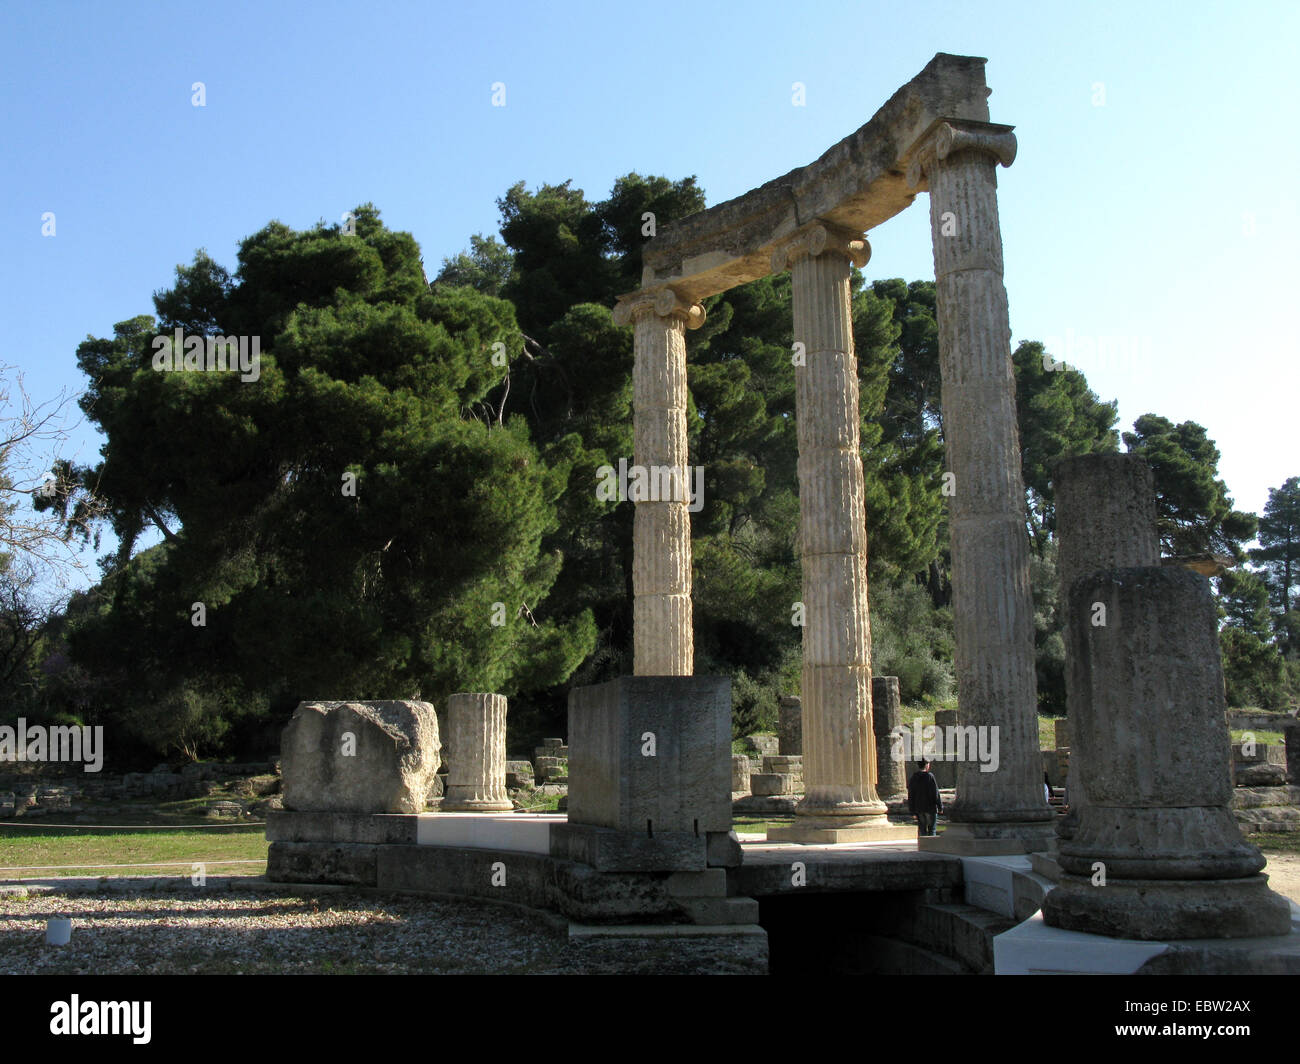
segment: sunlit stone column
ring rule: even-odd
[[[1084,703],[1087,693],[1078,662],[1074,662],[1074,627],[1091,623],[1089,615],[1077,616],[1068,609],[1070,588],[1077,579],[1097,570],[1160,565],[1160,552],[1153,475],[1148,463],[1136,454],[1105,453],[1067,457],[1057,462],[1052,471],[1058,547],[1057,566],[1060,607],[1065,619],[1067,716],[1077,737],[1077,721],[1090,710]],[[1069,787],[1070,812],[1055,824],[1058,837],[1071,838],[1088,801],[1086,755],[1082,746],[1072,738],[1070,746]]]
[[[1045,848],[1053,815],[1044,799],[1038,742],[1033,613],[1007,302],[996,191],[996,166],[1013,162],[1017,144],[1009,126],[951,119],[936,121],[910,150],[909,185],[928,187],[935,266],[945,445],[952,486],[949,510],[959,712],[962,726],[997,730],[998,768],[991,772],[972,759],[956,763],[956,800],[949,809],[949,829],[939,838],[920,841],[924,848],[969,853],[1008,853]]]
[[[802,580],[806,624],[803,629],[802,730],[805,794],[792,827],[769,830],[769,838],[802,842],[834,842],[886,837],[892,832],[875,789],[876,754],[871,712],[870,635],[867,592],[864,484],[860,452],[857,364],[853,346],[850,295],[850,266],[866,264],[870,248],[861,235],[814,222],[774,253],[772,265],[778,271],[792,265]]]
[[[703,306],[682,301],[669,287],[624,296],[613,311],[616,325],[634,324],[634,463],[654,479],[657,470],[675,471],[673,498],[657,501],[635,501],[633,584],[634,596],[634,675],[687,675],[693,674],[693,637],[691,591],[692,565],[688,492],[693,482],[688,466],[686,346],[684,332],[704,324]]]
[[[441,810],[478,812],[507,811],[514,808],[505,789],[506,731],[507,699],[504,695],[488,693],[458,693],[449,696],[447,716],[448,732],[448,780]]]

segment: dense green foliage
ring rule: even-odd
[[[500,238],[477,235],[428,282],[411,235],[389,231],[369,205],[355,211],[355,233],[323,225],[300,233],[275,222],[241,243],[233,274],[201,251],[154,300],[155,315],[130,318],[76,352],[90,384],[81,406],[107,437],[99,464],[56,469],[65,490],[52,504],[75,530],[91,526],[98,512],[119,541],[98,584],[55,619],[15,622],[36,634],[20,663],[30,701],[44,713],[117,726],[121,743],[191,755],[271,747],[292,705],[307,697],[443,697],[452,690],[497,690],[511,697],[511,749],[563,731],[568,688],[630,672],[632,504],[601,501],[595,471],[632,454],[631,331],[612,324],[614,298],[638,287],[648,214],[657,229],[706,205],[696,182],[628,174],[598,203],[567,182],[530,191],[519,182],[500,201]],[[705,508],[692,516],[696,670],[732,676],[736,734],[774,726],[779,695],[798,692],[800,663],[797,458],[790,275],[768,276],[708,300],[705,326],[687,334],[690,463],[704,467]],[[933,282],[865,279],[853,271],[852,308],[858,365],[875,672],[899,676],[905,701],[942,700],[954,695],[941,390]],[[1022,342],[1013,354],[1034,599],[1040,711],[1064,712],[1064,650],[1057,590],[1052,465],[1060,456],[1118,449],[1117,410],[1036,342]],[[1220,580],[1229,700],[1276,706],[1292,696],[1286,661],[1295,657],[1294,588],[1300,565],[1300,481],[1276,489],[1260,525],[1259,576],[1237,567]],[[1153,464],[1166,551],[1244,555],[1256,518],[1234,510],[1204,428],[1147,414],[1122,439]],[[155,336],[186,335],[259,337],[260,374],[157,372]]]
[[[428,288],[413,239],[386,229],[372,208],[359,208],[353,236],[336,227],[294,232],[276,222],[242,243],[234,277],[201,253],[155,301],[158,319],[140,316],[116,326],[114,338],[83,342],[77,355],[92,384],[81,405],[108,438],[99,466],[75,471],[82,487],[106,500],[121,546],[68,638],[71,660],[94,675],[96,721],[110,721],[157,749],[211,750],[241,718],[281,720],[298,700],[309,697],[441,697],[460,689],[508,690],[560,681],[591,651],[595,635],[589,615],[577,614],[557,624],[540,605],[560,571],[560,558],[540,545],[558,523],[556,504],[570,470],[562,454],[542,463],[522,420],[486,415],[483,402],[506,372],[492,361],[492,344],[521,345],[511,305],[465,288]],[[255,381],[222,372],[158,372],[153,363],[154,337],[180,327],[188,334],[260,337],[260,373]],[[130,549],[148,526],[160,530],[164,542],[132,558]]]

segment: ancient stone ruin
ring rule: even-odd
[[[806,790],[795,826],[780,833],[790,841],[850,841],[891,836],[877,789],[876,734],[872,719],[865,530],[856,369],[849,301],[850,268],[865,265],[871,251],[863,233],[907,208],[921,191],[928,191],[936,272],[945,433],[953,488],[951,514],[957,677],[964,725],[999,729],[1001,756],[997,773],[959,767],[959,796],[948,832],[932,846],[969,852],[1026,851],[1049,836],[1052,816],[1040,788],[1031,600],[1007,308],[996,196],[996,167],[1015,160],[1013,127],[990,123],[982,60],[940,54],[858,131],[810,165],[668,227],[645,248],[642,288],[619,299],[614,320],[634,326],[635,463],[686,470],[686,330],[703,324],[702,299],[772,272],[792,269],[803,586],[802,754]],[[636,503],[634,580],[635,674],[689,676],[693,668],[690,523],[686,500]]]
[[[448,772],[441,812],[420,815],[441,759],[436,715],[424,702],[303,704],[285,734],[285,812],[268,816],[269,878],[485,898],[562,914],[572,935],[655,938],[658,925],[683,926],[760,972],[768,969],[768,928],[785,928],[785,962],[814,947],[842,951],[846,970],[871,957],[890,971],[1085,971],[1059,938],[1068,931],[1134,939],[1147,953],[1091,972],[1209,963],[1167,943],[1195,937],[1271,936],[1267,962],[1300,972],[1288,906],[1267,888],[1261,854],[1242,839],[1233,817],[1217,632],[1205,577],[1160,563],[1148,469],[1124,455],[1071,459],[1057,471],[1061,581],[1068,605],[1071,818],[1056,835],[1039,753],[1031,594],[996,176],[1017,154],[1012,127],[990,122],[983,59],[939,54],[857,131],[807,166],[665,228],[644,248],[642,288],[619,298],[613,319],[633,327],[635,464],[687,474],[686,332],[704,322],[703,299],[773,272],[791,270],[804,625],[801,694],[781,701],[778,736],[751,736],[746,755],[732,755],[730,680],[694,674],[689,497],[670,492],[634,501],[634,675],[569,691],[568,746],[549,738],[536,752],[536,782],[567,780],[568,815],[511,815],[506,776],[521,784],[526,763],[506,762],[504,697],[491,694],[453,694],[447,710]],[[892,751],[902,715],[897,678],[872,676],[857,376],[849,298],[851,270],[871,254],[865,233],[908,207],[920,192],[929,193],[947,451],[959,711],[935,715],[943,732],[993,742],[992,758],[961,757],[936,764],[941,786],[956,785],[945,834],[916,840],[916,827],[888,823],[886,799],[900,803],[914,762]],[[731,827],[734,811],[792,810],[794,822],[742,847]],[[1275,781],[1274,753],[1239,770]],[[823,846],[912,839],[916,848]],[[829,918],[839,900],[855,904],[850,924]],[[337,763],[348,736],[363,761]]]

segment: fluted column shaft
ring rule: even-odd
[[[935,269],[945,446],[954,492],[949,499],[956,671],[961,725],[997,729],[998,770],[985,773],[974,760],[957,763],[956,800],[948,810],[950,822],[1044,822],[1054,816],[1044,801],[1038,742],[1033,612],[1009,322],[996,191],[996,165],[1014,160],[1015,140],[1008,127],[954,122],[939,122],[921,141],[908,178],[915,186],[923,172],[928,181]]]
[[[864,265],[869,251],[862,237],[816,223],[777,255],[792,261],[794,340],[803,346],[803,360],[795,364],[802,585],[805,619],[803,631],[802,726],[805,797],[795,809],[800,816],[882,817],[886,809],[875,793],[876,756],[871,714],[870,636],[867,593],[864,485],[859,443],[858,383],[850,304],[850,267],[855,257]]]
[[[507,699],[503,695],[490,693],[457,693],[450,696],[448,702],[448,782],[441,810],[483,812],[511,810],[513,805],[506,792],[505,781]]]
[[[692,558],[688,493],[693,481],[688,467],[687,412],[686,328],[698,328],[705,318],[702,306],[682,302],[669,288],[631,295],[615,308],[615,322],[634,325],[634,463],[652,477],[656,470],[675,471],[670,499],[635,500],[633,578],[634,604],[634,675],[693,675]]]

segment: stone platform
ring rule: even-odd
[[[1118,939],[1051,927],[1044,922],[1041,911],[994,939],[995,974],[1150,974],[1223,975],[1300,974],[1300,907],[1292,903],[1292,931],[1286,935],[1262,938],[1155,941]]]
[[[916,842],[916,825],[891,823],[881,817],[879,823],[854,824],[850,818],[822,817],[796,817],[791,823],[771,826],[768,832],[768,841],[808,845],[843,844],[910,840]]]

